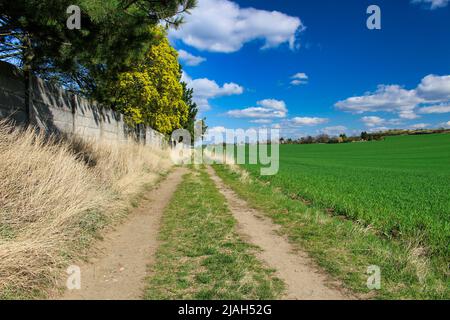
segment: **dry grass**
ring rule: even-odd
[[[77,257],[82,246],[73,245],[80,242],[86,243],[86,238],[92,238],[101,226],[117,217],[118,213],[129,203],[130,198],[141,190],[144,184],[155,182],[160,173],[167,171],[171,165],[167,152],[136,144],[111,144],[75,139],[57,140],[35,133],[32,129],[24,130],[15,129],[4,122],[0,122],[0,298],[26,297],[38,293],[54,284],[61,267],[67,263],[68,259]]]

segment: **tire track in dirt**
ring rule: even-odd
[[[243,235],[245,240],[261,248],[263,250],[258,254],[258,258],[265,262],[268,266],[276,270],[276,275],[285,282],[287,289],[284,299],[307,300],[334,300],[351,299],[351,297],[345,294],[340,290],[331,287],[327,285],[329,282],[326,275],[315,266],[313,262],[306,253],[297,250],[294,252],[292,245],[283,237],[275,233],[280,227],[274,224],[260,212],[249,207],[247,203],[241,199],[218,177],[213,168],[209,166],[207,170],[219,191],[223,194],[233,215],[238,222],[238,231]]]
[[[158,237],[161,219],[164,210],[181,181],[183,176],[189,170],[182,168],[177,168],[166,177],[159,186],[149,192],[140,207],[130,214],[126,222],[120,225],[113,231],[106,235],[104,240],[100,244],[100,255],[92,259],[90,263],[81,264],[81,290],[68,291],[59,299],[70,300],[107,300],[111,299],[118,300],[133,300],[142,299],[145,287],[145,279],[147,275],[148,265],[154,261],[154,255],[159,245]]]

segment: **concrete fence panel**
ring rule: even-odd
[[[0,118],[12,119],[18,125],[24,125],[31,124],[49,133],[73,135],[118,143],[137,142],[155,146],[167,147],[166,139],[164,135],[148,127],[140,126],[136,129],[128,127],[124,122],[121,114],[112,110],[103,108],[95,102],[78,96],[55,85],[33,76],[30,82],[30,103],[28,109],[26,105],[26,89],[24,76],[20,70],[11,64],[0,61]]]

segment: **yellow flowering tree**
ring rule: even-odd
[[[177,53],[175,49],[171,47],[165,32],[161,27],[154,30],[156,34],[155,44],[151,46],[144,61],[136,65],[131,71],[120,73],[116,82],[110,86],[113,99],[116,109],[124,114],[126,120],[130,125],[145,124],[164,134],[169,134],[178,128],[181,128],[183,123],[187,121],[189,109],[183,98],[183,88],[180,82],[181,77],[179,64],[177,60]]]

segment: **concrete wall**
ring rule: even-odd
[[[0,62],[0,118],[10,117],[18,123],[22,124],[27,122],[28,116],[25,106],[25,85],[22,77],[18,69],[14,68],[9,64]]]
[[[122,115],[111,110],[102,108],[96,103],[75,95],[56,86],[34,77],[31,82],[31,99],[28,109],[26,105],[25,90],[25,82],[22,73],[13,65],[0,61],[0,118],[10,118],[20,125],[32,124],[49,133],[56,133],[73,134],[84,137],[123,143],[138,141],[149,145],[166,146],[166,139],[162,134],[152,129],[141,126],[137,130],[129,128],[123,121]]]

